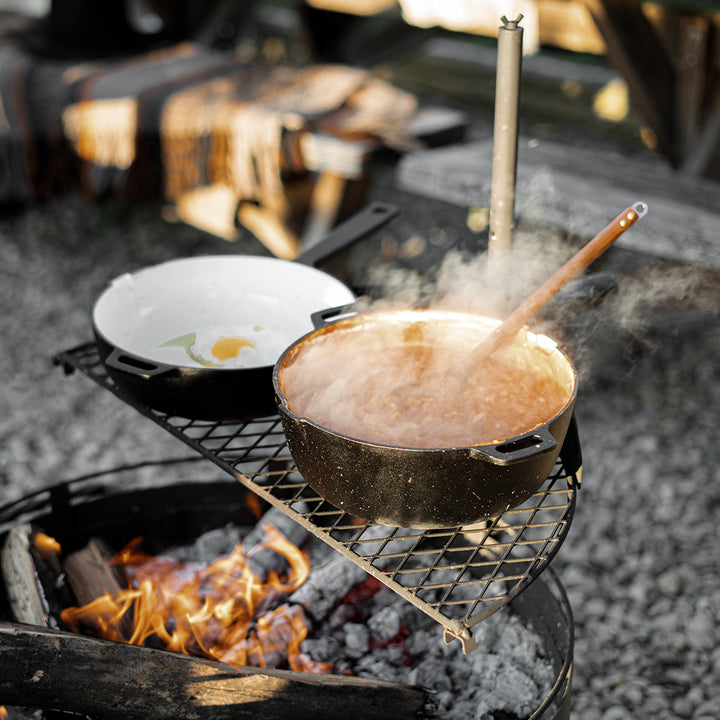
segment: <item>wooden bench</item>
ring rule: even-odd
[[[648,215],[615,242],[617,246],[653,257],[720,270],[720,244],[717,237],[720,224],[720,183],[714,180],[677,173],[662,158],[630,159],[618,153],[606,152],[521,136],[519,141],[515,206],[519,224],[526,227],[551,228],[569,236],[588,240],[625,208],[637,201],[645,201],[649,207]],[[490,208],[493,147],[490,139],[411,153],[399,159],[394,180],[400,189],[472,210]]]

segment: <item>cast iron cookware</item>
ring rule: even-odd
[[[275,364],[273,379],[279,412],[291,454],[300,473],[319,495],[338,508],[366,520],[388,525],[415,528],[453,527],[470,524],[500,515],[524,502],[539,489],[552,470],[570,425],[577,392],[577,376],[572,363],[551,338],[527,332],[523,341],[529,351],[543,357],[563,386],[565,404],[560,411],[515,435],[496,442],[456,447],[406,447],[367,441],[337,432],[293,411],[292,389],[285,386],[282,373],[302,354],[308,351],[330,333],[369,339],[389,323],[402,327],[402,334],[410,342],[423,335],[422,326],[432,326],[432,333],[440,332],[447,342],[458,343],[458,357],[469,351],[478,340],[486,336],[501,321],[476,315],[429,310],[375,312],[347,317],[319,328],[293,343]],[[398,382],[402,382],[402,368],[397,368]],[[360,376],[356,383],[361,387],[364,381]]]
[[[135,399],[157,410],[182,417],[227,421],[241,421],[276,413],[271,373],[275,362],[287,345],[314,328],[311,317],[316,311],[356,301],[353,291],[338,279],[315,267],[386,224],[398,214],[396,207],[376,201],[340,225],[293,261],[265,257],[241,255],[202,256],[173,260],[121,276],[112,281],[96,301],[92,313],[93,330],[100,355],[112,379]]]

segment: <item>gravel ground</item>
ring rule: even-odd
[[[604,266],[620,272],[620,294],[612,303],[568,324],[568,341],[576,356],[582,379],[577,412],[584,453],[584,477],[573,527],[554,565],[569,594],[576,621],[574,717],[590,720],[717,718],[720,705],[720,564],[716,529],[720,520],[720,445],[717,440],[720,381],[717,275],[611,250]],[[90,206],[70,197],[0,216],[0,311],[3,342],[0,365],[4,381],[0,397],[0,504],[62,479],[130,462],[188,455],[175,440],[84,378],[66,377],[51,362],[53,354],[90,338],[89,311],[96,296],[112,276],[172,257],[204,253],[246,252],[267,254],[254,239],[247,237],[232,246],[187,227],[162,221],[160,205],[129,207],[114,201]],[[357,279],[383,256],[396,268],[428,273],[451,248],[470,253],[478,238],[466,230],[462,210],[395,192],[391,172],[379,173],[370,196],[399,202],[405,214],[383,241],[371,241],[352,253],[351,274]],[[674,280],[669,292],[659,281],[664,278]]]

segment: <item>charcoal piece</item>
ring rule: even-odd
[[[325,635],[316,639],[310,639],[306,638],[301,645],[301,651],[315,662],[326,663],[334,663],[340,658],[341,652],[341,643],[334,637]]]
[[[368,627],[371,633],[381,642],[388,642],[400,634],[401,629],[401,624],[400,615],[397,609],[391,606],[387,606],[376,613],[368,619]]]
[[[488,695],[481,700],[480,708],[483,703],[487,703],[489,711],[500,710],[511,713],[520,718],[529,716],[538,704],[538,688],[535,682],[521,670],[512,666],[505,666],[491,678],[492,689]]]
[[[438,638],[437,632],[432,633],[427,630],[417,630],[411,633],[408,639],[407,644],[408,651],[412,657],[416,657],[423,656],[437,646]]]
[[[356,674],[361,677],[380,677],[393,682],[400,682],[399,676],[403,675],[397,666],[401,663],[401,659],[390,657],[385,653],[375,652],[370,655],[366,655],[357,662],[354,669]]]
[[[220,557],[229,556],[243,537],[243,528],[229,523],[220,528],[215,528],[204,533],[195,540],[191,545],[172,548],[164,553],[168,557],[187,563],[191,562],[208,564]]]
[[[332,553],[323,565],[313,567],[313,571],[304,585],[291,596],[290,601],[300,603],[313,618],[319,621],[325,619],[337,604],[357,585],[367,578],[367,574],[362,567],[338,553]],[[422,531],[418,530],[398,529],[381,525],[365,528],[349,547],[353,552],[367,559],[375,558],[372,564],[381,565],[388,559],[388,555],[405,553],[413,547]]]
[[[395,528],[382,525],[372,525],[365,529],[357,539],[357,543],[352,548],[354,552],[361,556],[369,559],[376,555],[379,557],[372,563],[378,566],[383,566],[383,559],[387,560],[389,556],[405,554],[413,548],[424,531],[419,529]]]
[[[286,666],[288,659],[288,651],[295,633],[292,622],[293,617],[301,619],[301,624],[305,623],[302,607],[282,605],[275,611],[265,616],[262,623],[257,623],[254,630],[245,642],[247,650],[248,664],[255,666],[276,668]]]
[[[284,566],[285,562],[277,552],[267,547],[258,547],[267,539],[265,527],[269,525],[282,534],[289,542],[298,547],[303,547],[310,533],[301,525],[279,508],[273,507],[267,511],[256,525],[243,540],[243,547],[249,566],[256,575],[264,578],[270,570],[278,570]]]
[[[449,671],[449,665],[444,659],[431,656],[425,659],[415,668],[413,668],[409,674],[409,683],[435,691],[455,691]]]
[[[289,602],[300,604],[313,619],[321,622],[330,612],[353,588],[364,580],[367,576],[362,568],[340,554],[336,553],[323,565],[314,569],[304,584],[289,597]]]
[[[243,540],[244,549],[246,554],[255,547],[265,540],[265,532],[264,525],[269,524],[277,530],[288,540],[296,546],[301,546],[308,536],[308,531],[282,510],[275,507],[271,507],[264,514],[260,520],[252,530],[247,534]],[[300,513],[303,510],[297,509]]]
[[[355,658],[362,658],[369,650],[370,633],[366,625],[357,623],[346,623],[344,627],[345,633],[345,653],[348,657]]]

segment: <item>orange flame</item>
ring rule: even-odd
[[[259,497],[255,493],[251,491],[246,491],[244,498],[244,502],[245,506],[249,509],[255,518],[258,519],[262,516],[262,510]]]
[[[61,613],[62,620],[73,630],[87,629],[96,636],[137,645],[160,641],[166,650],[212,658],[233,665],[252,665],[262,667],[279,667],[288,664],[292,669],[308,672],[330,672],[333,666],[314,662],[300,653],[300,646],[307,633],[307,624],[302,607],[285,605],[269,610],[300,586],[309,575],[310,567],[306,554],[290,542],[272,526],[264,524],[266,539],[254,549],[269,548],[283,557],[288,569],[280,574],[272,569],[263,580],[252,571],[241,542],[228,557],[221,557],[208,566],[194,567],[166,557],[145,555],[139,549],[141,538],[131,542],[111,560],[111,564],[123,566],[131,580],[130,587],[112,595],[107,593],[81,608],[68,608]]]
[[[4,706],[0,706],[0,720],[6,720],[8,717],[8,712],[6,708]]]
[[[41,532],[36,532],[33,538],[33,544],[40,552],[50,552],[59,554],[61,550],[60,544],[53,538]]]

